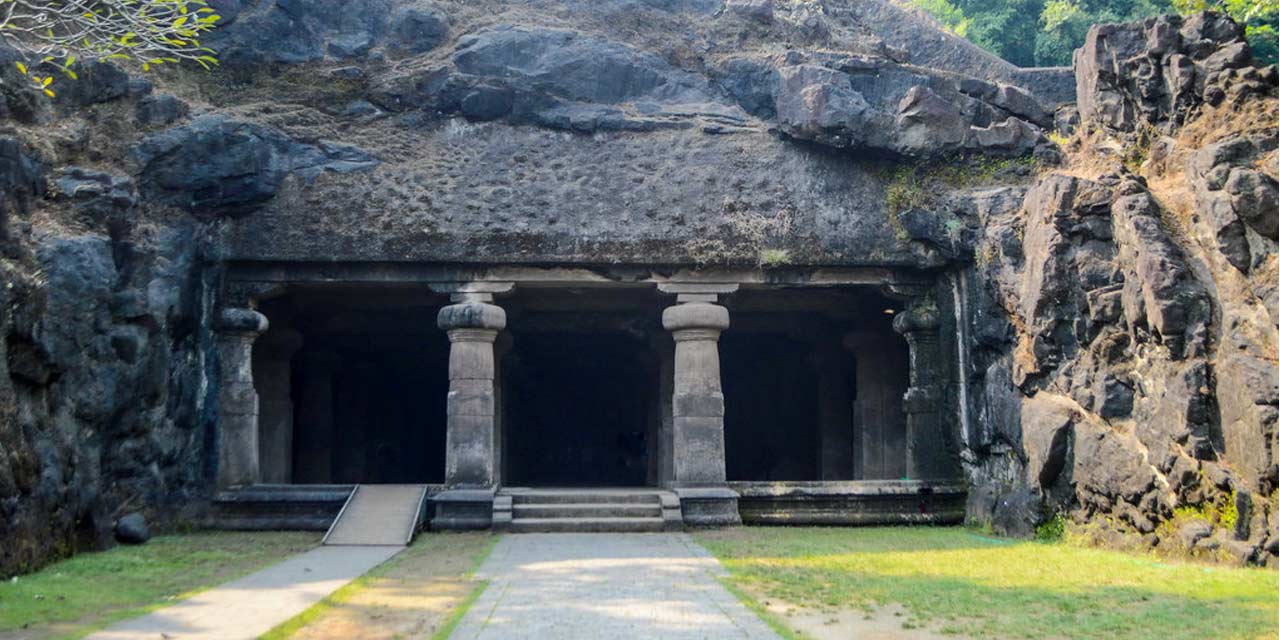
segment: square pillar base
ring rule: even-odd
[[[493,524],[493,511],[496,489],[449,489],[432,496],[431,501],[434,506],[434,513],[431,523],[432,530],[483,530],[491,528]]]
[[[686,526],[705,527],[737,526],[742,524],[738,508],[739,493],[727,487],[673,487],[672,490],[679,496],[683,522]]]

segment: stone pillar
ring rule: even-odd
[[[495,343],[500,331],[506,327],[506,311],[493,303],[493,293],[510,291],[513,285],[506,283],[473,283],[458,286],[451,291],[452,304],[441,309],[438,315],[438,326],[447,332],[450,343],[445,476],[446,490],[435,495],[436,514],[431,524],[437,529],[467,529],[488,528],[493,522],[493,499],[501,480],[500,423],[497,400]]]
[[[255,484],[259,481],[258,398],[253,382],[252,363],[252,351],[254,340],[269,327],[265,316],[249,308],[230,308],[222,311],[218,323],[218,346],[221,368],[219,403],[218,460],[218,486],[222,488]]]
[[[903,399],[903,409],[906,414],[906,476],[913,480],[929,480],[952,479],[957,476],[957,466],[942,414],[942,356],[938,332],[940,324],[937,303],[930,294],[924,294],[911,299],[906,309],[895,317],[893,323],[894,329],[906,338],[909,348],[909,373],[910,385]]]
[[[256,343],[253,374],[260,398],[259,429],[259,451],[260,481],[264,483],[286,484],[292,481],[293,453],[294,405],[292,399],[292,357],[302,345],[302,336],[298,331],[271,329]]]
[[[684,522],[693,525],[720,525],[741,524],[737,507],[738,494],[726,486],[724,419],[724,397],[722,392],[718,340],[721,332],[729,327],[729,310],[717,304],[718,293],[736,291],[736,286],[708,289],[706,285],[668,285],[659,286],[664,293],[677,293],[677,304],[664,310],[662,319],[664,328],[671,332],[675,343],[672,392],[672,488],[680,496]]]
[[[320,484],[333,482],[334,435],[334,378],[341,362],[337,355],[329,351],[305,350],[298,356],[299,393],[295,437],[295,451],[294,482],[302,484]]]

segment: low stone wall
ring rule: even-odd
[[[744,524],[775,525],[833,525],[954,524],[964,521],[966,490],[962,484],[933,484],[919,481],[745,482],[729,482],[731,488],[739,493],[739,511]]]

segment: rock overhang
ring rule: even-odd
[[[765,13],[735,2],[602,2],[586,7],[570,0],[525,5],[374,1],[355,3],[340,21],[329,14],[325,0],[284,5],[269,2],[236,12],[220,36],[230,65],[304,62],[361,87],[359,97],[312,128],[289,123],[285,142],[256,131],[269,148],[264,181],[228,167],[226,184],[245,184],[252,192],[231,223],[229,257],[247,260],[459,261],[684,264],[763,262],[764,253],[787,264],[920,266],[920,258],[887,206],[884,164],[967,155],[1022,156],[1046,145],[1043,133],[1064,95],[1062,70],[1019,70],[954,38],[916,52],[894,44],[933,28],[895,7],[835,3],[816,14],[781,2]],[[298,23],[305,56],[276,56],[265,40],[283,13]],[[641,27],[641,19],[665,29],[665,40]],[[895,15],[912,29],[886,29]],[[357,40],[367,43],[356,51],[338,44]],[[888,39],[871,35],[876,24]]]
[[[914,265],[913,251],[895,235],[886,213],[883,181],[873,162],[851,163],[846,154],[810,145],[796,145],[763,132],[723,136],[682,129],[642,134],[618,132],[587,135],[494,123],[471,123],[459,118],[437,123],[433,130],[414,132],[414,154],[361,173],[321,175],[311,186],[299,180],[286,180],[276,198],[252,214],[235,220],[229,231],[230,260],[456,261],[681,264],[759,262],[766,251],[782,252],[788,264]]]

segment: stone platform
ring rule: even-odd
[[[769,482],[730,482],[729,486],[739,493],[738,507],[744,525],[847,525],[956,524],[964,521],[967,488],[961,483],[932,483],[908,480],[864,480],[860,481]]]

